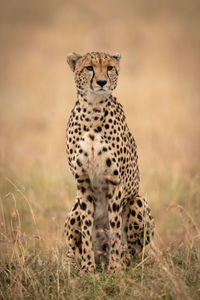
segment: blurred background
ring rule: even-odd
[[[88,0],[56,0],[37,1],[14,0],[10,1],[1,1],[0,18],[0,176],[0,190],[5,216],[12,217],[14,203],[10,196],[10,191],[14,194],[24,230],[32,232],[32,219],[29,206],[23,199],[22,194],[26,197],[36,217],[36,222],[41,230],[52,236],[52,222],[62,232],[65,215],[72,205],[75,195],[75,182],[70,173],[65,152],[65,130],[68,118],[76,98],[76,92],[73,76],[66,62],[66,54],[73,51],[82,54],[92,51],[101,51],[111,53],[119,52],[122,56],[121,69],[118,86],[114,93],[123,105],[129,126],[137,142],[141,175],[142,191],[147,195],[157,222],[157,227],[167,235],[168,224],[177,224],[177,218],[166,217],[166,209],[171,202],[180,203],[186,208],[189,190],[198,199],[199,170],[200,160],[199,150],[200,142],[200,22],[200,1],[160,0],[145,1],[141,0],[103,0],[99,2]],[[199,202],[192,200],[194,212],[199,209]]]

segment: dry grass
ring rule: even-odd
[[[200,259],[199,246],[200,233],[198,216],[199,208],[199,192],[195,186],[199,184],[199,180],[193,176],[171,180],[163,179],[154,195],[154,205],[153,209],[157,223],[156,237],[145,256],[133,261],[131,266],[121,274],[112,275],[98,270],[96,274],[86,275],[81,277],[75,273],[69,274],[66,264],[66,258],[65,254],[66,248],[62,232],[66,205],[63,200],[55,202],[55,195],[58,195],[61,189],[60,183],[48,178],[40,177],[39,184],[30,178],[20,182],[9,179],[3,179],[1,205],[1,241],[0,276],[0,291],[2,299],[111,299],[197,299],[200,295],[200,274],[199,263]],[[171,198],[173,204],[165,208],[166,203],[164,200],[160,208],[155,205],[160,201],[162,184]],[[146,185],[151,189],[151,181]],[[38,194],[40,198],[40,203],[37,203]],[[46,179],[51,186],[50,191]],[[28,188],[24,192],[24,187]]]
[[[200,161],[199,157],[200,131],[199,73],[200,67],[200,34],[199,1],[163,1],[162,7],[159,1],[153,0],[150,5],[145,1],[115,1],[101,1],[101,6],[90,0],[83,1],[55,2],[50,0],[37,7],[25,1],[16,1],[2,5],[0,33],[1,37],[0,80],[0,269],[0,299],[166,299],[199,299],[200,295],[199,241],[200,235],[199,211],[200,207]],[[67,166],[65,151],[65,132],[66,122],[75,99],[75,89],[72,75],[65,63],[66,52],[76,51],[82,53],[91,50],[99,50],[122,53],[122,65],[118,88],[115,93],[123,104],[129,126],[137,141],[142,181],[141,191],[146,194],[156,221],[156,236],[151,248],[135,261],[122,275],[111,275],[99,270],[94,274],[81,277],[77,274],[69,274],[66,266],[65,241],[63,226],[66,215],[72,205],[76,193],[74,182]]]

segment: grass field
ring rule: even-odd
[[[139,299],[143,300],[156,299],[200,299],[200,293],[200,130],[200,91],[199,87],[200,67],[200,32],[199,1],[163,1],[162,7],[159,1],[153,0],[150,5],[143,1],[126,0],[126,5],[121,1],[102,1],[98,7],[91,0],[81,1],[45,1],[40,7],[35,4],[15,0],[11,4],[1,3],[0,18],[1,55],[0,62],[0,299]],[[63,230],[65,218],[73,203],[76,193],[75,182],[68,168],[65,150],[65,130],[68,117],[75,100],[76,93],[72,75],[65,61],[66,53],[73,51],[84,53],[93,50],[123,53],[118,87],[115,94],[123,105],[129,126],[137,142],[141,175],[141,191],[147,198],[152,210],[156,225],[155,239],[151,246],[121,274],[112,275],[101,271],[83,276],[69,272],[66,263],[66,243]]]
[[[81,277],[77,274],[70,274],[66,264],[66,247],[63,235],[63,225],[66,208],[66,199],[75,193],[71,190],[66,193],[68,182],[58,176],[45,175],[41,170],[22,178],[9,174],[1,180],[1,251],[0,274],[0,290],[2,299],[113,299],[199,299],[200,293],[199,242],[199,191],[197,187],[200,179],[194,174],[190,174],[174,178],[172,176],[159,178],[155,175],[149,175],[144,188],[152,192],[150,201],[156,222],[156,236],[154,242],[146,254],[140,257],[122,274],[111,275],[101,271]]]

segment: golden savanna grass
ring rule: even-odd
[[[90,0],[82,1],[44,1],[40,3],[16,1],[1,3],[0,15],[0,35],[1,45],[0,68],[0,299],[174,299],[200,299],[200,218],[200,160],[199,156],[200,136],[200,92],[199,88],[200,66],[200,8],[199,1],[137,1],[103,0],[99,3]],[[121,70],[118,87],[115,94],[123,105],[129,126],[137,141],[141,176],[141,191],[147,198],[156,221],[156,235],[153,243],[142,255],[132,262],[130,267],[121,274],[113,275],[100,271],[80,277],[77,273],[70,273],[66,264],[66,243],[63,231],[65,218],[72,205],[76,193],[75,182],[68,168],[65,150],[65,133],[66,123],[75,100],[76,93],[72,75],[66,63],[66,53],[75,51],[82,54],[94,50],[122,53]]]

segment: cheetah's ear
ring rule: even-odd
[[[75,53],[71,53],[67,55],[67,61],[70,67],[73,72],[75,71],[76,64],[79,58],[81,58],[81,55]]]
[[[119,62],[121,58],[121,54],[117,53],[111,56]]]

